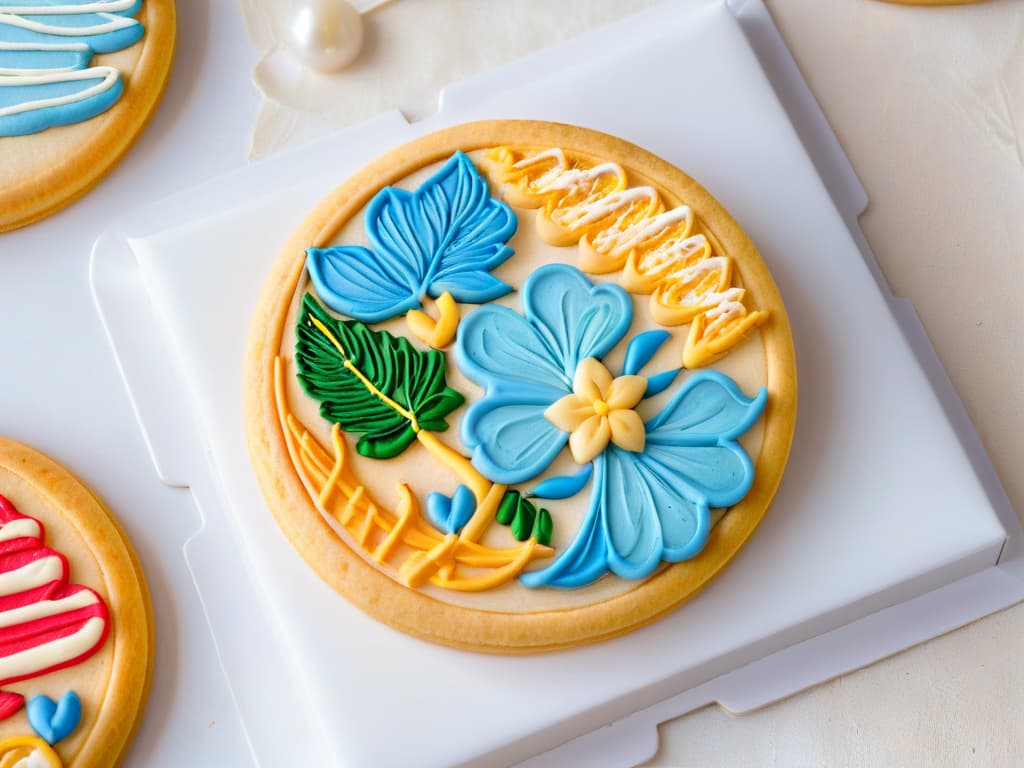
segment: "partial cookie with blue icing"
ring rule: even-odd
[[[51,214],[81,196],[107,173],[133,143],[156,107],[169,74],[175,39],[175,12],[173,0],[0,0],[0,232],[20,227]]]
[[[247,361],[245,403],[250,453],[267,502],[286,536],[322,578],[364,611],[410,634],[447,645],[499,653],[531,653],[602,640],[631,630],[680,605],[720,570],[753,532],[778,486],[789,450],[796,409],[795,359],[786,312],[767,266],[743,231],[711,195],[677,168],[625,141],[578,127],[528,121],[496,121],[455,126],[396,149],[350,178],[309,215],[270,273],[253,325]]]
[[[111,768],[120,762],[144,713],[153,666],[154,647],[152,614],[145,577],[136,555],[117,521],[87,487],[52,459],[23,444],[0,438],[0,766],[14,768]]]

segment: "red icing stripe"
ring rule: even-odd
[[[33,520],[39,527],[40,537],[23,536],[0,542],[0,577],[43,559],[56,556],[60,561],[60,577],[47,583],[0,596],[0,621],[7,612],[45,601],[58,601],[89,590],[95,597],[97,602],[83,607],[72,607],[55,614],[0,627],[0,669],[6,657],[31,650],[79,633],[90,619],[98,618],[103,621],[103,629],[97,640],[72,658],[61,658],[58,662],[47,665],[45,658],[49,653],[40,650],[38,663],[27,672],[0,677],[0,685],[40,676],[81,662],[95,654],[104,643],[109,632],[109,611],[103,599],[94,591],[81,585],[68,583],[69,570],[66,557],[44,545],[45,530],[41,523],[20,513],[8,499],[0,495],[0,531],[7,524],[24,519]],[[0,721],[21,708],[23,700],[18,694],[0,691]]]

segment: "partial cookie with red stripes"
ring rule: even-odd
[[[0,438],[0,768],[104,768],[118,764],[143,713],[153,666],[153,625],[147,585],[140,564],[118,522],[86,486],[53,460],[20,443]]]

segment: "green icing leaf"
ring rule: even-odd
[[[520,501],[522,497],[517,491],[507,491],[500,502],[496,515],[497,522],[503,525],[510,525],[515,517],[516,512]]]
[[[553,528],[553,522],[550,514],[547,509],[542,508],[539,512],[534,526],[533,535],[539,544],[546,545],[550,545]]]
[[[495,515],[496,521],[501,524],[510,526],[513,536],[519,541],[523,541],[533,536],[539,544],[546,545],[550,544],[553,527],[553,522],[549,512],[545,509],[538,510],[530,500],[522,496],[518,491],[510,490],[504,494]]]
[[[536,515],[536,510],[529,501],[520,497],[520,503],[511,525],[511,530],[514,537],[519,541],[523,541],[529,538],[532,532]]]
[[[415,441],[417,428],[432,431],[445,431],[448,426],[446,417],[464,402],[464,397],[446,384],[444,353],[435,350],[423,351],[413,346],[407,339],[371,329],[360,321],[335,319],[308,293],[304,298],[297,328],[296,362],[299,381],[305,392],[320,402],[320,414],[347,432],[361,434],[356,450],[363,456],[381,459],[396,457]]]

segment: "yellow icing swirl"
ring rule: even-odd
[[[578,243],[580,268],[591,274],[621,273],[619,279],[626,291],[651,295],[650,304],[653,319],[665,326],[692,324],[683,351],[683,365],[688,368],[703,367],[721,358],[768,317],[767,311],[748,311],[743,302],[745,290],[733,284],[732,258],[715,254],[690,206],[683,205],[667,210],[657,190],[649,186],[629,186],[625,169],[613,162],[593,163],[556,147],[540,151],[497,146],[484,152],[487,170],[502,186],[503,196],[514,206],[538,209],[537,231],[547,243],[561,247]]]
[[[34,736],[16,736],[0,741],[0,768],[64,768],[60,757],[46,741]]]

